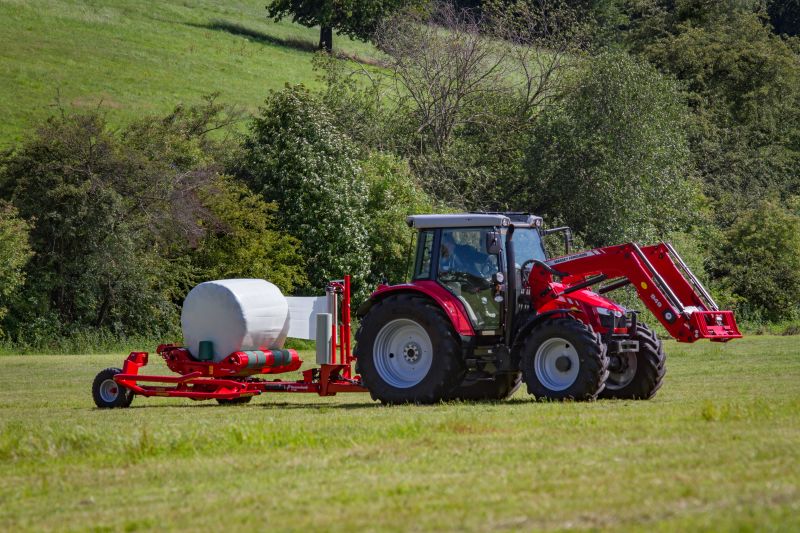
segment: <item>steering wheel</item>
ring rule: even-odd
[[[444,277],[439,277],[443,281],[449,281],[461,283],[462,287],[467,286],[470,292],[477,293],[493,286],[491,279],[486,279],[471,273],[465,272],[452,272],[447,274],[446,278]]]
[[[531,272],[533,263],[537,260],[534,259],[530,259],[525,261],[520,268],[521,284],[522,288],[525,289],[530,288],[528,287],[530,272]]]

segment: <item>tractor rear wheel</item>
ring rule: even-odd
[[[363,319],[356,335],[355,354],[362,379],[374,399],[390,404],[405,403],[429,404],[437,402],[446,397],[462,380],[464,369],[460,354],[460,343],[448,319],[440,308],[427,298],[411,294],[399,294],[386,297],[373,305]]]
[[[95,404],[99,408],[126,408],[130,406],[133,400],[134,393],[128,389],[119,385],[114,379],[116,375],[122,373],[122,370],[118,368],[107,368],[98,373],[94,380],[92,388],[92,393]]]
[[[607,365],[606,348],[601,339],[592,329],[576,319],[566,318],[557,318],[543,323],[533,329],[525,341],[521,350],[523,374],[529,393],[541,400],[562,400],[571,399],[579,401],[593,401],[603,389],[608,374]]]
[[[453,392],[448,395],[448,399],[459,400],[483,401],[502,400],[509,398],[517,391],[521,384],[522,380],[522,372],[517,372],[512,374],[502,374],[497,376],[492,380],[486,380],[474,382],[467,384],[462,383]]]
[[[600,394],[600,398],[633,399],[639,399],[646,400],[652,398],[661,387],[666,372],[665,355],[662,342],[652,330],[644,324],[637,324],[635,339],[639,341],[639,351],[610,356],[609,376],[606,382],[606,387]]]

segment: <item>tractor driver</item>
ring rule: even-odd
[[[497,270],[497,258],[493,257],[471,244],[463,242],[457,242],[452,231],[443,231],[442,236],[439,263],[439,278],[448,288],[452,292],[471,308],[474,314],[474,321],[477,327],[492,325],[498,320],[497,305],[491,293],[491,277]],[[475,232],[476,241],[481,244],[483,235],[479,230],[463,230],[470,233]]]

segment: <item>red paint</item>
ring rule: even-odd
[[[710,310],[701,297],[682,274],[671,257],[668,248],[663,244],[640,248],[643,256],[639,256],[635,244],[629,243],[589,251],[547,261],[551,267],[565,274],[560,283],[554,282],[553,275],[540,265],[536,265],[530,273],[529,282],[533,307],[539,311],[577,308],[596,330],[603,331],[595,308],[600,307],[620,311],[620,306],[586,289],[578,290],[568,294],[561,294],[565,289],[596,275],[603,274],[610,278],[624,277],[631,281],[643,303],[662,324],[672,337],[681,342],[693,342],[702,338],[722,342],[741,337],[732,312]],[[681,303],[680,308],[665,294],[670,289]],[[671,322],[664,316],[667,312],[674,318]],[[658,275],[666,287],[659,287]],[[652,265],[654,272],[647,266],[648,261]],[[575,301],[577,305],[570,304],[569,300]]]
[[[475,332],[463,304],[453,294],[436,282],[428,280],[420,280],[409,283],[390,286],[381,284],[370,297],[376,301],[388,295],[406,292],[420,293],[429,297],[435,301],[445,312],[457,333],[467,336],[474,336]]]

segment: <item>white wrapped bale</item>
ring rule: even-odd
[[[198,357],[200,341],[211,341],[213,345],[213,361],[219,362],[233,352],[243,350],[282,348],[287,335],[289,324],[289,309],[287,300],[275,285],[260,279],[229,279],[202,283],[191,289],[184,302],[181,317],[181,321],[185,345],[193,356]]]

